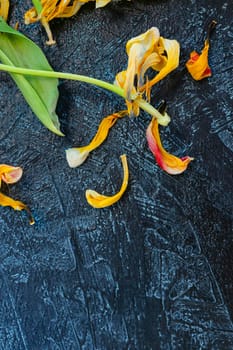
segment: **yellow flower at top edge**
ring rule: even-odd
[[[9,0],[0,0],[0,16],[4,18],[5,21],[7,21],[8,17],[9,7],[10,3],[9,5]]]
[[[0,164],[0,189],[1,187],[2,182],[3,182],[7,184],[13,184],[19,181],[22,176],[23,171],[21,167],[16,167],[4,164]],[[9,206],[13,208],[15,210],[25,210],[29,213],[30,219],[30,224],[32,225],[34,224],[34,220],[32,217],[29,209],[25,204],[20,201],[15,200],[5,195],[0,192],[0,205],[3,206]]]
[[[46,31],[49,40],[46,42],[49,46],[55,44],[49,24],[49,20],[50,21],[55,18],[65,18],[70,17],[76,14],[80,9],[83,5],[91,1],[96,1],[96,8],[105,7],[111,0],[52,0],[41,0],[42,10],[39,15],[34,7],[27,11],[24,16],[25,22],[27,24],[34,23],[41,20],[41,23],[44,27]]]
[[[116,75],[115,84],[123,88],[125,92],[126,100],[129,111],[129,113],[135,110],[137,116],[139,113],[136,101],[137,97],[146,94],[147,99],[150,100],[150,93],[152,86],[164,78],[168,74],[178,66],[179,62],[179,56],[180,48],[179,43],[175,40],[171,40],[161,37],[158,28],[153,27],[146,32],[132,39],[127,42],[126,49],[128,56],[128,65],[126,71],[121,72]],[[151,68],[158,73],[150,80],[146,75],[146,71]]]

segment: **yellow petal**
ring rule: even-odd
[[[151,87],[157,83],[161,80],[178,66],[179,62],[180,47],[179,43],[175,40],[171,40],[160,37],[159,41],[160,51],[160,56],[163,60],[160,64],[152,66],[152,68],[160,72],[153,78],[153,79],[148,82],[147,87]],[[145,85],[141,88],[142,92],[146,87],[146,85]]]
[[[8,184],[12,184],[17,182],[18,181],[19,181],[22,176],[23,171],[21,167],[17,167],[11,166],[4,164],[0,164],[0,182],[1,180]]]
[[[152,53],[153,49],[155,45],[158,41],[160,36],[159,31],[156,27],[153,27],[146,32],[128,41],[126,46],[126,50],[129,57],[128,60],[128,68],[127,66],[124,88],[126,95],[127,100],[131,101],[131,95],[134,85],[135,76],[137,75],[139,77],[140,74],[139,69],[145,58],[148,54]]]
[[[193,51],[190,55],[190,59],[187,61],[186,66],[193,79],[198,80],[199,80],[203,79],[212,75],[208,62],[209,41],[207,40],[206,39],[204,47],[200,55],[195,51]]]
[[[24,14],[24,20],[25,24],[35,23],[36,22],[40,19],[35,8],[34,7],[30,9]]]
[[[125,110],[117,113],[115,113],[104,118],[101,122],[98,129],[96,134],[90,143],[86,146],[81,147],[77,148],[71,148],[66,151],[66,156],[69,166],[73,168],[78,166],[82,164],[86,159],[91,151],[92,151],[98,147],[104,142],[107,137],[109,133],[109,131],[119,118],[121,118],[128,114],[129,113]]]
[[[29,209],[23,202],[15,200],[1,193],[0,194],[0,205],[5,207],[6,206],[12,207],[15,210],[22,211],[20,210],[25,210],[28,212],[30,219],[30,225],[33,225],[35,222],[33,218]]]
[[[4,18],[5,21],[7,21],[8,17],[9,7],[10,3],[9,5],[9,0],[0,0],[0,16]]]
[[[15,200],[1,193],[0,194],[0,205],[3,206],[9,206],[13,208],[15,210],[22,210],[26,209],[26,205],[20,201]]]
[[[95,191],[90,189],[86,190],[86,197],[87,201],[92,207],[97,208],[102,208],[110,206],[117,202],[122,196],[126,189],[128,184],[128,180],[129,176],[128,167],[126,155],[124,154],[125,155],[121,155],[121,159],[123,167],[124,175],[123,182],[120,191],[116,194],[112,196],[108,196],[102,195]]]
[[[129,56],[134,45],[139,45],[137,55],[138,60],[143,59],[144,55],[149,51],[152,50],[154,45],[158,42],[160,35],[159,31],[157,27],[153,27],[149,29],[149,30],[142,34],[129,40],[126,45],[126,51]]]
[[[199,80],[203,79],[212,75],[211,68],[209,67],[208,60],[208,55],[210,43],[210,35],[213,30],[217,24],[216,20],[212,20],[209,25],[206,39],[204,43],[204,47],[202,50],[201,54],[199,54],[195,51],[192,51],[190,55],[190,59],[186,62],[186,67],[191,75],[195,80]]]
[[[156,69],[157,65],[161,62],[161,58],[159,54],[155,52],[153,52],[145,58],[145,60],[142,65],[140,69],[139,83],[138,81],[138,83],[139,87],[143,85],[144,81],[144,76],[147,70],[150,68]]]
[[[84,2],[75,1],[74,0],[72,5],[65,8],[64,8],[62,12],[61,11],[57,17],[62,18],[66,18],[74,16],[80,9],[84,4]]]

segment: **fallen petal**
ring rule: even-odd
[[[123,182],[120,191],[116,194],[112,196],[108,196],[102,195],[95,191],[90,189],[86,190],[86,197],[87,201],[92,207],[97,208],[102,208],[110,206],[117,202],[122,196],[126,189],[127,188],[129,175],[127,160],[125,153],[124,155],[121,155],[121,159],[123,167],[124,175]]]
[[[0,194],[0,205],[4,207],[8,206],[12,208],[17,211],[26,210],[29,215],[30,221],[29,220],[30,225],[33,225],[35,223],[34,218],[33,218],[29,209],[23,202],[15,200],[1,193]]]
[[[70,148],[66,150],[66,157],[68,164],[71,168],[74,168],[79,166],[85,161],[88,156],[90,152],[88,151],[80,151],[80,149],[78,148]]]
[[[67,150],[66,151],[66,156],[69,166],[73,168],[78,166],[82,164],[86,159],[91,151],[92,151],[101,145],[106,139],[109,133],[109,131],[119,118],[121,118],[128,114],[128,111],[124,110],[117,113],[115,113],[104,118],[101,122],[98,129],[96,134],[92,140],[87,146],[83,146],[78,148],[71,148]]]
[[[0,167],[0,179],[3,181],[8,184],[12,184],[15,183],[20,180],[21,176],[22,178],[23,171],[21,167],[17,167],[11,166],[5,164],[1,164]]]
[[[181,158],[179,158],[173,155],[168,153],[163,147],[161,141],[159,133],[158,124],[157,119],[153,118],[147,129],[146,135],[148,143],[148,145],[152,153],[153,153],[158,164],[163,170],[172,175],[180,174],[185,171],[188,165],[188,164],[194,159],[188,156]]]
[[[195,51],[191,52],[190,57],[191,58],[187,61],[186,66],[193,79],[197,80],[201,80],[212,75],[212,73],[208,63],[208,61],[209,41],[207,40],[206,39],[204,47],[200,55]]]

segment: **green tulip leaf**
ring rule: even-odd
[[[41,77],[9,73],[17,85],[32,110],[43,124],[51,131],[61,136],[64,136],[60,129],[58,117],[55,111],[59,94],[58,89],[58,78],[53,78]],[[4,64],[15,67],[26,68],[35,70],[52,71],[53,70],[42,51],[35,43],[21,33],[10,27],[0,16],[0,61]]]

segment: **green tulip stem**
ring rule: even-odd
[[[5,71],[11,73],[24,75],[44,77],[53,78],[58,78],[62,79],[73,80],[87,83],[93,85],[97,86],[104,89],[112,92],[120,96],[125,99],[126,98],[125,93],[123,89],[113,84],[97,79],[83,75],[68,73],[52,71],[42,70],[37,70],[31,69],[12,66],[10,65],[0,64],[0,71]],[[145,100],[141,98],[137,98],[137,103],[139,107],[154,117],[156,117],[161,125],[167,125],[170,120],[167,115],[163,116],[160,112]]]

